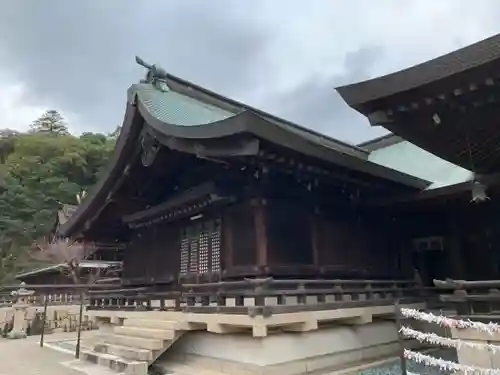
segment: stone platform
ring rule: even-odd
[[[67,363],[74,360],[74,354],[66,353],[59,351],[52,350],[47,347],[41,348],[39,345],[39,336],[29,336],[27,339],[17,340],[0,339],[0,374],[5,375],[81,375],[86,373],[68,367]],[[52,340],[61,340],[68,339],[70,336],[66,333],[56,333],[50,336]],[[76,335],[72,332],[71,337]]]
[[[394,322],[384,322],[374,322],[359,326],[346,326],[332,325],[315,331],[294,333],[284,332],[276,333],[263,338],[254,338],[249,335],[240,334],[222,335],[205,332],[191,332],[183,337],[168,351],[158,359],[155,365],[169,371],[195,372],[209,370],[215,373],[230,375],[276,375],[280,374],[295,375],[310,373],[326,373],[397,355],[399,347],[396,327]]]
[[[394,321],[394,305],[380,305],[378,306],[339,308],[330,310],[316,310],[277,314],[268,316],[243,314],[201,313],[168,311],[90,310],[89,314],[99,322],[99,335],[102,340],[84,355],[87,359],[117,371],[135,375],[145,375],[148,368],[156,368],[160,372],[189,374],[260,375],[299,375],[309,373],[323,374],[364,364],[397,355],[399,348],[397,329]],[[408,307],[423,308],[425,304],[408,304]]]

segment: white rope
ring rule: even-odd
[[[424,354],[405,349],[404,352],[405,357],[409,360],[429,366],[436,367],[444,371],[455,372],[460,371],[467,375],[471,374],[494,375],[500,375],[500,369],[492,369],[466,365],[461,365],[454,362],[449,361],[432,357]]]
[[[458,349],[465,347],[478,350],[487,350],[493,353],[500,353],[500,346],[486,343],[473,342],[467,341],[463,341],[459,339],[453,339],[440,336],[434,333],[427,333],[421,332],[405,326],[404,326],[399,330],[403,335],[409,338],[415,339],[422,343],[427,343],[435,345]]]
[[[401,308],[401,315],[407,318],[411,318],[416,320],[425,321],[430,323],[434,323],[447,328],[467,329],[469,328],[474,329],[491,334],[491,335],[496,332],[500,332],[500,325],[492,322],[488,323],[484,323],[467,320],[462,320],[449,318],[445,316],[438,316],[431,313],[419,311],[414,309],[405,308]]]

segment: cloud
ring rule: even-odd
[[[17,99],[9,99],[10,123],[1,126],[23,127],[30,115],[49,105],[62,111],[76,131],[112,131],[122,120],[126,89],[142,77],[144,71],[133,62],[136,54],[151,62],[159,63],[169,72],[218,92],[345,140],[358,141],[380,134],[381,130],[369,127],[365,119],[347,107],[333,90],[336,85],[376,76],[415,64],[496,33],[500,19],[500,3],[495,0],[484,0],[477,4],[466,0],[407,0],[380,0],[375,4],[367,0],[316,0],[307,4],[300,0],[256,0],[249,2],[226,0],[173,0],[166,2],[119,0],[91,0],[76,2],[64,0],[17,0],[0,4],[0,75],[10,78],[0,82],[0,93]]]
[[[371,69],[383,54],[382,48],[372,47],[362,49],[347,54],[344,59],[344,72],[325,77],[318,74],[306,78],[298,85],[286,91],[275,93],[269,103],[262,103],[262,107],[270,111],[274,111],[281,115],[288,117],[300,124],[306,124],[321,132],[341,140],[358,143],[366,139],[384,134],[386,130],[359,125],[365,121],[363,116],[354,112],[340,97],[332,88],[357,80],[369,78]]]
[[[0,111],[2,114],[2,126],[8,126],[8,127],[24,131],[28,129],[31,121],[42,113],[44,109],[43,107],[31,106],[24,104],[23,100],[25,89],[21,84],[11,84],[11,85],[3,83],[4,84],[0,84]]]

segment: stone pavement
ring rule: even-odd
[[[104,375],[104,372],[99,371],[99,367],[94,365],[85,366],[74,359],[74,355],[54,350],[47,347],[41,348],[39,345],[39,336],[31,336],[25,339],[14,340],[0,339],[0,375],[83,375],[87,374]],[[71,333],[70,337],[67,333],[46,335],[46,342],[61,340],[75,337],[75,333]]]

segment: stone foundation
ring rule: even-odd
[[[500,353],[496,353],[486,350],[478,350],[468,347],[463,346],[457,349],[458,362],[463,365],[475,366],[485,368],[491,368],[500,369]],[[451,329],[452,338],[459,339],[463,341],[475,342],[482,344],[491,344],[500,346],[500,333],[495,333],[491,334],[472,329]]]
[[[284,333],[278,332],[262,338],[254,338],[248,335],[240,334],[219,335],[207,332],[190,332],[179,340],[172,348],[158,359],[156,365],[171,371],[182,371],[182,367],[188,367],[193,372],[210,370],[215,373],[231,375],[269,375],[279,374],[296,375],[314,372],[321,374],[362,364],[397,355],[399,349],[396,325],[391,322],[375,322],[366,325],[352,326],[333,325],[316,331],[296,333]]]

